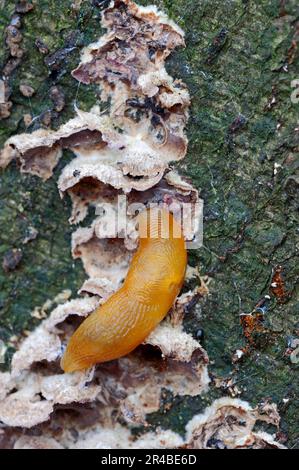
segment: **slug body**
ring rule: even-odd
[[[138,216],[140,241],[138,248],[133,258],[126,278],[122,287],[105,302],[87,317],[71,337],[60,365],[66,373],[88,368],[96,363],[108,361],[124,356],[136,348],[149,334],[166,315],[173,304],[183,284],[187,261],[187,255],[181,227],[167,210],[155,208],[143,212]]]

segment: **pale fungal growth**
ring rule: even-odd
[[[152,7],[142,8],[135,5],[132,1],[123,0],[114,3],[104,12],[102,24],[109,30],[98,42],[89,46],[83,51],[81,65],[73,72],[73,76],[84,83],[98,82],[103,92],[103,97],[110,98],[112,103],[109,115],[101,115],[97,109],[87,113],[78,110],[78,116],[64,125],[57,131],[38,130],[32,133],[14,136],[7,141],[0,159],[0,165],[5,167],[12,158],[20,159],[22,171],[35,174],[45,179],[49,178],[61,155],[61,149],[70,148],[77,157],[64,170],[59,183],[60,190],[64,192],[81,182],[82,179],[91,178],[127,192],[133,189],[144,190],[156,184],[161,178],[170,161],[178,160],[184,157],[187,149],[187,139],[184,133],[190,101],[187,89],[182,82],[173,80],[165,71],[164,60],[175,47],[184,45],[183,32],[165,16]]]
[[[187,447],[194,449],[219,448],[278,448],[283,449],[285,447],[273,439],[273,436],[267,433],[254,433],[254,427],[257,421],[264,421],[270,424],[277,426],[280,420],[276,409],[274,405],[260,411],[251,407],[247,402],[237,399],[224,397],[217,400],[201,414],[193,417],[186,426],[186,437]]]
[[[39,436],[38,437],[32,436],[28,436],[24,435],[24,436],[19,437],[16,441],[14,445],[14,449],[64,449],[62,448],[64,447],[55,440],[56,439]]]
[[[10,373],[8,372],[4,372],[0,373],[0,401],[4,399],[7,395],[12,388],[13,390],[14,385],[14,381],[12,378]]]
[[[130,0],[112,1],[103,14],[102,25],[109,31],[100,40],[84,49],[82,54],[81,63],[73,72],[73,76],[83,84],[97,83],[101,86],[103,99],[111,99],[111,114],[119,126],[123,128],[129,139],[131,148],[124,158],[123,167],[126,173],[140,176],[139,161],[141,157],[148,157],[148,166],[150,160],[153,168],[161,166],[163,159],[178,160],[184,157],[187,149],[187,140],[184,134],[184,127],[188,117],[189,95],[185,85],[179,80],[174,80],[165,70],[165,59],[176,47],[184,45],[184,34],[182,30],[154,7],[140,7]]]
[[[35,315],[42,319],[41,323],[22,343],[13,357],[11,372],[0,373],[0,421],[4,427],[0,439],[16,449],[29,448],[149,448],[212,447],[214,437],[226,447],[280,447],[269,434],[252,432],[255,421],[262,418],[247,403],[225,398],[217,401],[201,415],[194,417],[187,425],[185,438],[169,430],[150,431],[137,439],[131,434],[130,425],[146,424],[147,415],[160,409],[164,389],[173,394],[195,396],[207,391],[209,384],[207,353],[191,335],[183,330],[183,319],[189,305],[208,294],[208,287],[200,277],[200,286],[178,297],[169,315],[145,340],[143,344],[126,356],[74,374],[62,373],[59,364],[65,345],[79,324],[122,285],[138,242],[135,214],[131,204],[142,203],[146,208],[152,203],[165,203],[177,218],[184,203],[189,203],[195,225],[190,227],[183,218],[184,237],[187,242],[196,239],[198,191],[169,167],[170,162],[182,159],[187,151],[187,139],[184,132],[190,103],[188,91],[182,81],[170,77],[165,68],[165,59],[176,47],[184,45],[184,32],[155,7],[140,7],[130,0],[114,0],[103,13],[102,26],[108,30],[99,40],[82,51],[81,61],[72,75],[83,84],[98,83],[103,101],[110,102],[104,112],[96,106],[87,113],[76,109],[76,116],[56,130],[40,130],[10,137],[0,154],[0,167],[5,168],[13,158],[19,160],[21,172],[34,174],[45,180],[51,176],[64,149],[70,149],[74,155],[59,177],[58,188],[62,197],[67,194],[71,197],[73,205],[70,223],[78,223],[84,220],[90,206],[98,209],[108,204],[112,214],[119,209],[119,196],[127,195],[127,205],[121,209],[127,229],[121,233],[110,234],[104,218],[97,213],[89,227],[79,227],[72,235],[72,257],[81,259],[88,277],[79,291],[82,297],[61,303],[46,317],[55,300],[46,303]],[[267,410],[270,423],[280,421],[276,410]],[[230,436],[228,430],[230,416],[236,421]],[[194,281],[198,275],[189,270]],[[27,429],[37,425],[33,434]],[[75,408],[76,416],[68,411]]]
[[[179,448],[183,443],[183,439],[177,434],[169,430],[158,430],[155,432],[148,432],[137,439],[134,439],[129,430],[118,425],[107,427],[96,426],[82,434],[79,439],[74,438],[70,432],[65,432],[60,443],[53,438],[49,437],[22,436],[18,438],[14,445],[14,449],[53,449],[57,448],[84,449],[152,449]]]
[[[86,272],[90,278],[86,281],[81,288],[82,292],[87,292],[105,297],[107,296],[107,293],[111,293],[119,288],[128,270],[131,257],[131,252],[127,250],[124,244],[124,240],[116,237],[103,239],[96,236],[96,226],[99,222],[96,218],[91,227],[85,227],[77,229],[73,234],[72,241],[72,253],[74,258],[81,258]]]
[[[63,323],[70,315],[75,315],[85,317],[99,305],[99,298],[95,297],[89,298],[75,299],[60,305],[53,310],[48,318],[46,319],[24,340],[19,349],[14,355],[12,361],[12,376],[17,377],[25,370],[29,370],[32,364],[46,360],[51,363],[60,357],[62,344],[59,335],[59,325]]]
[[[97,369],[73,374],[61,374],[58,363],[61,353],[62,342],[66,341],[74,329],[74,322],[69,322],[75,317],[86,317],[102,301],[96,296],[69,301],[55,308],[47,319],[43,320],[38,328],[25,339],[13,357],[11,374],[7,373],[0,374],[0,389],[2,400],[0,404],[0,420],[8,426],[16,426],[31,427],[47,420],[53,411],[55,404],[65,405],[76,402],[96,402],[118,406],[124,417],[131,422],[144,421],[146,413],[159,410],[161,393],[163,388],[171,390],[174,395],[179,394],[197,395],[206,389],[209,381],[207,370],[208,357],[202,347],[187,334],[178,329],[176,334],[175,328],[166,323],[159,326],[145,343],[153,345],[163,353],[166,359],[170,355],[169,361],[164,360],[164,372],[159,371],[161,359],[151,359],[141,350],[117,361]],[[26,414],[26,407],[30,408],[30,414]],[[179,346],[175,354],[173,350]]]
[[[256,423],[265,420],[270,423],[276,425],[276,421],[254,409],[246,402],[226,397],[216,400],[200,414],[193,417],[186,425],[186,431],[183,437],[170,430],[162,430],[158,428],[155,432],[148,432],[137,438],[133,436],[128,428],[117,424],[112,425],[111,420],[103,415],[100,418],[100,425],[98,422],[90,425],[80,432],[75,434],[71,432],[71,423],[66,423],[61,430],[57,439],[57,428],[54,432],[49,425],[44,425],[41,436],[22,435],[14,439],[14,448],[50,448],[89,449],[157,449],[174,448],[181,449],[207,449],[216,448],[241,449],[245,448],[268,449],[286,449],[283,445],[277,442],[268,432],[254,431]]]
[[[191,361],[193,353],[196,351],[200,351],[204,363],[208,363],[208,358],[206,353],[192,337],[177,326],[172,326],[165,322],[164,322],[148,336],[145,343],[158,347],[161,351],[163,357],[169,358],[188,363]]]

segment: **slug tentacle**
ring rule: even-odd
[[[139,246],[133,258],[126,278],[122,287],[87,318],[83,322],[71,338],[61,362],[61,366],[66,373],[87,368],[97,363],[112,360],[128,354],[140,344],[166,315],[182,287],[187,263],[187,255],[181,227],[166,209],[155,208],[141,213],[138,218],[140,239]]]

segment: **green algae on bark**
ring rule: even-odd
[[[213,362],[209,370],[214,379],[232,377],[241,392],[240,397],[253,404],[270,399],[277,403],[282,417],[282,438],[289,447],[299,447],[298,420],[298,365],[291,363],[286,353],[289,337],[298,337],[299,321],[295,290],[297,275],[295,256],[297,222],[295,212],[296,168],[298,105],[291,102],[291,82],[299,77],[298,56],[293,57],[292,42],[296,40],[296,1],[263,0],[259,1],[166,0],[141,4],[155,3],[166,11],[186,32],[186,49],[173,55],[167,64],[170,73],[186,82],[192,96],[192,111],[188,126],[189,148],[187,157],[179,167],[200,191],[205,203],[204,248],[189,253],[191,263],[200,267],[200,272],[212,278],[209,298],[201,303],[201,320],[190,313],[185,320],[186,328],[196,334],[199,328],[204,329],[204,346]],[[1,263],[6,252],[13,248],[21,248],[24,256],[15,271],[6,274],[0,267],[0,319],[1,337],[8,341],[11,336],[33,328],[38,323],[30,315],[33,309],[66,288],[76,291],[84,277],[80,263],[71,261],[69,242],[71,230],[67,222],[70,211],[66,202],[61,203],[54,178],[42,184],[38,178],[22,175],[12,164],[1,176]],[[29,113],[35,118],[28,131],[42,125],[42,115],[51,109],[52,126],[56,127],[72,116],[75,99],[80,108],[89,109],[99,98],[98,89],[78,85],[69,72],[78,64],[80,48],[101,36],[99,22],[101,2],[83,1],[79,12],[72,10],[72,0],[61,3],[44,0],[34,3],[35,9],[24,16],[22,30],[25,55],[11,79],[13,109],[10,118],[1,121],[0,132],[1,146],[10,135],[25,131],[23,115]],[[232,363],[232,354],[246,343],[240,323],[240,313],[249,313],[263,296],[269,293],[272,269],[282,264],[287,291],[291,292],[286,302],[280,305],[273,296],[265,316],[265,324],[274,335],[265,334],[248,356],[243,357],[241,362]],[[206,397],[167,398],[172,408],[149,416],[149,423],[182,432],[187,421],[215,398],[231,391],[220,390],[212,384]],[[67,105],[61,113],[54,113],[49,91],[54,84],[63,88]],[[8,1],[0,12],[0,29],[2,36],[14,9],[14,2]],[[30,83],[37,92],[30,99],[21,95],[18,88],[22,82]],[[39,232],[36,238],[23,246],[22,240],[31,225]],[[35,45],[39,37],[49,47],[48,62]],[[6,62],[4,47],[0,54],[1,66]]]

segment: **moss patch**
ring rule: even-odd
[[[179,166],[180,171],[190,177],[204,200],[204,247],[190,252],[190,262],[213,279],[210,286],[211,296],[201,305],[202,317],[199,322],[192,313],[186,318],[186,328],[195,333],[200,328],[204,328],[204,345],[212,362],[210,369],[212,376],[225,378],[232,375],[241,391],[241,397],[253,405],[270,398],[278,404],[288,445],[298,448],[298,370],[285,354],[289,338],[298,335],[298,304],[295,299],[296,269],[296,184],[295,179],[297,142],[296,135],[298,105],[291,102],[291,81],[299,77],[299,73],[291,46],[295,37],[296,17],[296,2],[230,0],[173,0],[155,1],[186,31],[186,49],[173,54],[168,63],[171,75],[184,79],[192,94],[192,107],[188,130],[190,141],[188,155]],[[10,336],[35,327],[36,321],[29,315],[34,307],[55,296],[64,288],[69,288],[75,293],[83,278],[82,265],[72,262],[70,254],[70,228],[67,222],[70,211],[68,203],[60,200],[54,178],[44,184],[37,178],[20,175],[18,169],[12,166],[1,174],[0,190],[1,258],[11,248],[21,248],[24,256],[15,271],[6,273],[0,269],[0,335],[7,341]],[[25,130],[23,115],[30,112],[35,119],[28,132],[41,125],[40,116],[52,106],[48,91],[52,85],[61,85],[68,103],[63,111],[52,118],[52,126],[56,127],[72,116],[75,98],[79,107],[87,109],[99,99],[98,90],[92,87],[79,86],[69,73],[78,62],[80,48],[100,36],[99,18],[102,2],[84,1],[79,12],[71,10],[72,1],[59,2],[44,0],[35,3],[35,9],[24,17],[22,31],[26,53],[11,79],[13,108],[10,118],[1,122],[0,135],[1,144],[12,134]],[[263,296],[269,293],[272,269],[282,264],[286,288],[290,294],[282,305],[273,296],[265,315],[265,333],[261,335],[255,349],[239,363],[232,364],[232,353],[246,343],[240,323],[240,312],[249,313]],[[182,432],[187,421],[223,392],[212,385],[206,397],[164,398],[171,403],[170,410],[162,404],[160,412],[148,417],[152,426],[160,425]],[[0,32],[2,36],[14,7],[14,2],[5,2],[5,9],[0,10]],[[19,91],[19,85],[24,82],[31,84],[37,91],[33,98],[24,98]],[[34,44],[38,36],[48,45],[50,58],[47,62]],[[24,246],[22,240],[31,225],[38,230],[38,237]],[[3,48],[0,54],[0,63],[5,64],[7,51]]]

